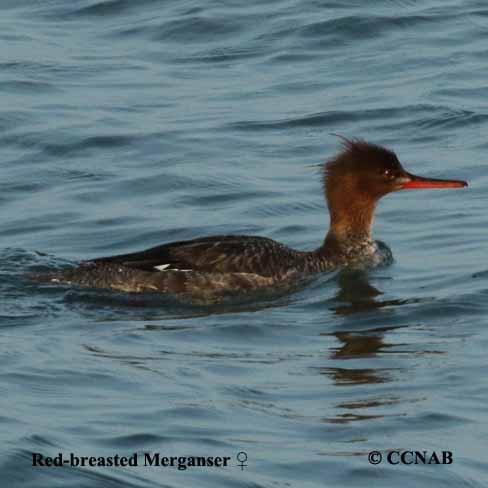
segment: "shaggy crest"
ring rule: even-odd
[[[339,136],[342,140],[342,149],[336,156],[325,163],[322,180],[324,189],[326,192],[333,184],[338,183],[337,179],[341,178],[350,173],[360,174],[365,171],[370,172],[375,169],[381,170],[387,167],[395,171],[401,168],[398,158],[394,152],[381,146],[357,138],[351,139]]]

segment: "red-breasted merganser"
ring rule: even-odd
[[[269,287],[273,288],[291,285],[310,275],[352,265],[378,265],[391,259],[391,251],[383,244],[371,238],[371,229],[376,202],[383,196],[394,191],[408,189],[465,187],[467,183],[463,181],[424,178],[410,174],[404,170],[395,153],[383,147],[357,139],[352,140],[344,139],[342,150],[323,166],[323,187],[330,215],[330,227],[322,245],[314,251],[297,251],[266,237],[235,235],[221,235],[169,243],[140,252],[94,259],[83,263],[78,267],[50,275],[51,281],[97,288],[107,288],[130,292],[156,291],[165,293],[186,294],[196,297],[237,293]]]

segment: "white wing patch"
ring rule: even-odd
[[[169,269],[171,265],[169,264],[165,264],[161,265],[158,265],[153,268],[159,271],[163,271],[168,270],[169,272],[168,267]],[[177,271],[188,272],[192,270],[188,269],[183,269],[171,268],[172,271]]]

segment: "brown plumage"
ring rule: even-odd
[[[324,165],[323,188],[330,215],[330,227],[323,244],[314,251],[298,251],[265,237],[230,235],[205,237],[187,241],[174,242],[151,248],[141,252],[99,258],[83,263],[78,267],[49,275],[51,281],[97,288],[108,288],[131,292],[157,291],[164,293],[185,294],[195,297],[219,296],[228,293],[237,293],[266,288],[287,288],[315,273],[332,270],[347,265],[377,265],[391,260],[391,253],[387,247],[371,239],[371,228],[375,206],[379,198],[395,190],[410,188],[456,187],[466,186],[465,182],[421,178],[405,172],[394,152],[383,147],[360,140],[344,139],[342,150]]]

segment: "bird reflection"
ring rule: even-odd
[[[333,336],[337,341],[337,346],[329,349],[328,363],[332,363],[333,367],[324,367],[319,371],[332,380],[336,386],[372,385],[393,382],[402,369],[397,366],[392,367],[391,363],[385,355],[403,344],[390,342],[385,338],[389,333],[406,325],[391,325],[391,321],[394,317],[394,307],[417,301],[417,299],[404,300],[383,298],[384,293],[369,282],[367,271],[354,270],[341,272],[336,278],[340,289],[329,303],[329,307],[335,314],[344,318],[337,331],[320,333],[324,336]],[[407,400],[390,394],[371,396],[370,390],[366,396],[364,390],[352,389],[350,401],[343,401],[335,406],[341,413],[322,420],[332,423],[347,423],[353,421],[382,418],[385,414],[381,407],[401,403]],[[345,367],[346,363],[342,363],[336,368],[337,361],[356,360],[350,363],[355,366],[359,363],[365,367]],[[387,307],[390,313],[370,313]],[[380,411],[370,412],[371,407]],[[402,349],[402,353],[413,352]],[[381,367],[373,367],[380,363],[381,356]],[[357,397],[358,392],[361,392],[361,398]],[[370,359],[377,359],[374,363]]]
[[[356,271],[346,271],[338,275],[339,290],[332,301],[334,305],[330,308],[334,313],[345,317],[345,326],[350,325],[353,330],[340,330],[330,333],[323,333],[322,335],[333,335],[338,341],[340,346],[331,350],[331,359],[348,359],[372,357],[394,345],[385,343],[384,336],[386,332],[399,328],[399,326],[378,326],[376,317],[371,317],[363,325],[368,325],[373,318],[373,327],[365,329],[357,319],[350,317],[354,314],[381,309],[385,307],[401,306],[409,301],[394,299],[386,300],[381,300],[382,292],[370,283],[366,271],[358,270]],[[357,381],[350,377],[352,382],[364,383],[364,378],[357,378],[357,370],[353,374]],[[374,382],[375,375],[364,373]],[[345,380],[344,373],[340,376]],[[361,330],[356,330],[359,324]],[[346,375],[349,370],[345,370]]]
[[[360,312],[378,309],[386,307],[402,305],[411,302],[407,300],[396,299],[386,300],[376,299],[384,293],[369,283],[367,272],[363,270],[350,270],[344,271],[338,275],[338,284],[340,289],[333,301],[341,303],[330,308],[337,314],[345,316]]]

